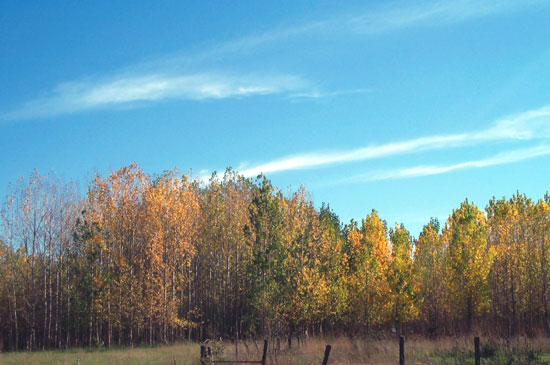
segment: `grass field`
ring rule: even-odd
[[[93,348],[74,349],[63,351],[51,351],[11,353],[0,353],[0,364],[175,364],[199,364],[200,344],[194,343],[183,343],[172,345],[149,347],[99,349]],[[326,344],[330,343],[332,347],[329,364],[398,364],[398,339],[374,340],[341,338],[313,338],[287,349],[286,342],[282,342],[279,351],[274,340],[269,344],[268,364],[321,364]],[[406,364],[456,364],[473,363],[473,338],[444,338],[433,341],[420,338],[407,339],[405,347]],[[550,338],[531,339],[519,338],[510,341],[502,340],[489,340],[481,338],[482,363],[489,364],[529,364],[550,363]],[[239,344],[239,360],[261,360],[262,342],[249,341]],[[235,345],[229,342],[211,343],[215,353],[219,353],[218,359],[230,360],[235,358]]]
[[[31,352],[5,353],[0,354],[0,364],[109,364],[173,364],[174,360],[179,364],[198,364],[200,357],[200,344],[192,343],[183,343],[179,344],[150,347],[120,348],[102,349],[96,348],[80,348],[65,350]]]

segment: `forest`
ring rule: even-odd
[[[3,351],[32,350],[86,346],[117,346],[168,343],[189,339],[197,342],[208,338],[243,339],[269,337],[292,338],[317,335],[380,336],[395,333],[414,333],[430,338],[468,334],[473,332],[502,337],[550,335],[550,194],[535,201],[518,192],[510,198],[492,198],[483,211],[467,198],[451,212],[443,225],[435,218],[426,223],[417,239],[401,224],[388,225],[373,209],[358,221],[342,222],[326,203],[316,207],[305,187],[286,192],[274,186],[263,174],[250,180],[229,169],[204,183],[172,170],[153,176],[144,173],[135,163],[104,176],[94,176],[84,195],[75,183],[63,181],[51,173],[42,175],[36,172],[11,184],[1,208],[0,226],[0,346]]]

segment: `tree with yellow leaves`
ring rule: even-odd
[[[443,325],[444,319],[448,311],[448,306],[446,301],[445,270],[445,257],[446,253],[439,232],[439,221],[436,219],[431,219],[430,223],[424,226],[418,238],[415,242],[414,263],[414,275],[415,285],[418,295],[418,303],[420,311],[420,317],[427,325],[427,330],[430,336],[434,336]]]
[[[494,249],[488,245],[486,231],[486,222],[484,213],[466,199],[449,217],[442,233],[442,239],[447,250],[446,261],[446,270],[447,298],[453,317],[466,320],[467,331],[471,329],[472,321],[475,317],[484,313],[490,308],[489,287],[489,275],[492,267],[494,256]]]
[[[418,316],[418,301],[413,274],[412,247],[412,240],[409,233],[403,225],[396,225],[394,229],[390,229],[391,247],[391,259],[387,273],[387,280],[391,293],[392,311],[391,316],[399,330],[403,334],[403,324],[408,321],[415,320]]]
[[[529,304],[532,321],[544,323],[544,328],[546,333],[550,333],[550,196],[547,192],[544,197],[537,202],[532,217],[531,229],[529,231],[531,237],[527,241],[528,245],[527,250],[527,270],[529,278],[528,284],[533,290],[529,296],[531,299]],[[534,327],[533,323],[529,323],[530,328]]]
[[[349,293],[348,300],[348,322],[354,327],[355,322],[361,324],[368,331],[371,326],[383,323],[389,319],[391,311],[391,302],[388,298],[390,290],[387,280],[387,273],[390,261],[390,250],[386,222],[379,218],[377,213],[374,209],[372,213],[363,218],[360,229],[353,220],[345,229],[347,238],[344,251],[347,258],[346,263],[347,289]]]
[[[199,205],[194,193],[186,187],[187,182],[185,178],[181,179],[175,176],[176,170],[164,174],[157,178],[154,183],[148,186],[143,194],[144,225],[145,231],[144,264],[142,277],[146,295],[148,325],[150,342],[152,343],[153,323],[161,323],[161,341],[168,342],[174,335],[174,331],[180,331],[184,326],[187,330],[190,324],[181,316],[182,310],[186,303],[182,301],[182,293],[186,291],[188,278],[186,274],[190,266],[191,260],[195,253],[195,248],[192,243],[196,238],[196,218],[199,214]]]
[[[521,316],[527,310],[529,294],[527,271],[527,252],[531,220],[534,210],[533,201],[518,193],[509,200],[504,199],[498,200],[493,198],[489,203],[486,209],[488,217],[489,241],[495,252],[495,260],[491,277],[491,297],[493,305],[493,310],[496,316],[495,320],[502,322],[506,329],[509,337],[517,334]]]
[[[135,317],[142,302],[141,291],[136,289],[141,285],[137,271],[139,264],[140,252],[143,248],[143,243],[140,239],[141,219],[142,210],[141,205],[143,192],[150,183],[149,179],[139,168],[136,163],[113,172],[106,180],[97,175],[89,191],[85,210],[87,214],[86,218],[93,227],[92,235],[89,240],[89,250],[99,249],[98,269],[94,270],[95,274],[93,284],[98,294],[94,300],[95,312],[101,318],[107,320],[107,328],[106,345],[111,346],[115,334],[117,344],[134,343]],[[90,333],[94,324],[90,324]]]

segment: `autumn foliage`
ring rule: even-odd
[[[453,211],[442,227],[435,218],[426,224],[418,238],[413,238],[403,225],[388,226],[374,209],[362,219],[343,225],[327,204],[317,209],[304,188],[285,194],[263,176],[248,180],[230,170],[204,184],[172,171],[151,178],[134,163],[105,177],[95,176],[83,198],[74,185],[37,172],[11,186],[2,208],[0,246],[0,347],[12,350],[167,343],[183,339],[201,340],[212,336],[234,339],[264,336],[289,337],[328,333],[365,334],[413,332],[434,336],[484,331],[499,336],[550,334],[550,195],[536,202],[518,193],[510,199],[492,199],[484,212],[467,199]]]

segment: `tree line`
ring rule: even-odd
[[[166,343],[185,339],[198,340],[215,337],[235,339],[263,336],[291,337],[321,334],[374,334],[412,331],[429,336],[449,335],[479,331],[501,336],[550,334],[550,198],[548,194],[536,202],[517,192],[511,199],[491,199],[484,212],[467,199],[450,214],[443,226],[435,219],[430,220],[416,239],[401,225],[388,226],[374,209],[359,221],[343,224],[327,204],[317,209],[304,187],[284,193],[262,175],[250,180],[229,169],[204,185],[172,170],[157,176],[146,175],[135,163],[104,177],[97,174],[82,197],[76,185],[38,172],[11,185],[1,210],[0,263],[0,333],[3,350],[31,350],[80,346],[112,346]]]

